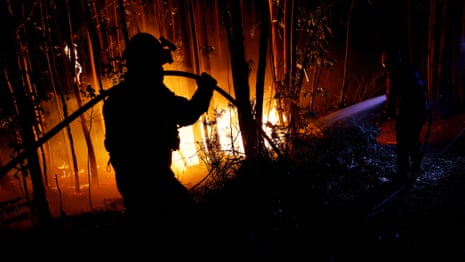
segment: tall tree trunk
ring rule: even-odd
[[[77,102],[78,108],[81,108],[83,104],[82,102],[80,89],[78,79],[76,75],[76,61],[75,48],[74,44],[73,37],[74,32],[71,20],[71,13],[70,15],[68,0],[67,3],[67,12],[69,31],[69,36],[68,40],[69,44],[70,60],[70,70],[66,70],[71,73],[69,80],[73,90]],[[80,121],[81,127],[87,147],[89,170],[91,174],[92,181],[89,181],[89,183],[99,184],[98,171],[96,157],[95,152],[87,122],[85,114],[80,115]],[[79,178],[77,181],[79,182]]]
[[[23,147],[26,153],[27,167],[31,180],[33,189],[33,200],[30,207],[33,218],[37,218],[38,225],[45,227],[49,226],[51,222],[51,215],[48,203],[38,155],[35,147],[36,135],[34,130],[35,120],[34,105],[25,89],[21,75],[19,60],[17,56],[21,52],[16,48],[22,45],[16,41],[19,40],[19,34],[17,34],[18,24],[13,21],[20,21],[11,13],[8,4],[4,2],[2,2],[0,13],[4,14],[0,16],[0,21],[2,25],[0,33],[3,37],[1,50],[5,65],[9,65],[4,70],[6,76],[13,91],[14,99],[16,100],[19,120],[19,125]]]
[[[67,100],[62,90],[72,90],[72,86],[71,82],[73,79],[70,73],[75,71],[74,64],[72,69],[69,64],[68,57],[65,55],[63,43],[68,42],[63,40],[62,33],[60,30],[61,25],[57,19],[58,17],[56,6],[51,6],[52,14],[55,23],[55,27],[58,41],[61,46],[60,51],[60,55],[55,56],[61,58],[61,61],[58,65],[55,59],[55,76],[58,80],[57,79],[57,83],[61,83],[59,84],[57,90],[61,100],[63,113],[64,114],[63,119],[66,119],[68,116],[68,109]],[[79,168],[74,143],[74,138],[70,124],[65,129],[68,141],[70,144],[71,154],[71,158],[73,169],[73,174],[75,185],[75,192],[80,194]],[[58,73],[58,72],[64,69],[64,76]],[[59,67],[61,64],[64,68]],[[68,47],[72,50],[73,47]]]
[[[90,0],[86,6],[82,0],[82,5],[81,7],[85,16],[84,23],[84,27],[86,30],[87,34],[86,38],[88,42],[89,56],[91,66],[92,76],[94,86],[98,86],[98,90],[103,91],[103,86],[101,68],[100,62],[101,62],[101,44],[102,42],[101,37],[96,30],[97,26],[92,18],[94,7]]]
[[[121,28],[123,34],[125,45],[129,40],[129,35],[127,27],[126,19],[125,15],[126,15],[124,3],[124,0],[118,0],[119,16],[119,24]]]
[[[289,132],[291,136],[296,133],[300,124],[300,117],[299,110],[298,95],[296,91],[296,72],[295,49],[296,51],[294,22],[295,16],[295,6],[293,0],[285,0],[284,20],[285,24],[284,29],[284,48],[285,84],[289,90],[290,97],[289,104]],[[292,152],[292,147],[289,151]]]
[[[282,75],[279,69],[282,68],[278,65],[280,64],[280,59],[279,54],[281,54],[280,49],[281,49],[280,45],[278,29],[278,25],[279,13],[278,8],[274,6],[275,1],[271,0],[268,0],[268,6],[270,15],[271,33],[271,47],[272,63],[273,67],[272,72],[274,82],[284,81],[280,77]]]
[[[438,39],[437,58],[437,74],[436,72],[437,81],[435,85],[437,88],[436,95],[438,98],[441,97],[441,88],[443,85],[447,85],[447,83],[444,83],[443,78],[444,80],[443,71],[444,49],[446,35],[447,21],[447,0],[442,0],[441,2],[440,0],[441,7],[440,5],[441,10],[440,21],[440,29],[437,35]]]
[[[257,71],[256,82],[256,99],[255,114],[256,118],[257,132],[261,129],[262,125],[264,93],[264,81],[265,77],[266,63],[268,56],[268,45],[269,39],[268,37],[270,28],[269,25],[269,18],[270,16],[268,8],[262,8],[262,13],[260,25],[259,59]],[[257,140],[259,151],[263,148],[262,146],[263,140],[259,134],[256,135],[261,139]],[[263,0],[263,6],[267,5],[267,0]]]
[[[241,5],[241,1],[232,0],[229,5],[230,9],[230,14],[226,20],[226,26],[231,62],[233,83],[236,96],[236,100],[238,104],[238,112],[239,124],[243,143],[247,159],[257,157],[259,152],[258,147],[258,139],[257,135],[258,131],[252,116],[252,110],[250,102],[250,90],[248,81],[249,69],[248,65],[245,59],[244,43],[242,22]]]
[[[428,37],[427,60],[427,73],[428,95],[434,109],[437,104],[437,97],[435,96],[437,87],[433,85],[435,85],[435,74],[436,70],[435,65],[435,52],[436,46],[435,41],[436,29],[436,0],[430,0],[429,7],[429,11],[428,16],[429,14],[428,25]]]
[[[460,104],[464,105],[465,99],[465,60],[464,62],[465,54],[465,49],[461,47],[458,51],[459,56],[453,56],[457,58],[456,65],[454,68],[456,69],[456,73],[454,74],[457,78],[456,83],[456,89],[457,95],[459,99]],[[462,13],[459,40],[460,38],[460,43],[465,43],[465,3],[462,2]]]
[[[202,58],[200,50],[205,50],[206,44],[208,47],[208,28],[205,19],[197,20],[205,12],[206,8],[213,8],[210,6],[206,6],[204,1],[197,2],[191,1],[181,1],[181,6],[184,6],[183,11],[184,9],[186,15],[183,16],[181,23],[186,26],[186,33],[191,37],[183,37],[185,57],[184,63],[196,74],[200,74],[203,71],[210,71],[210,63],[208,54],[206,54],[203,60]],[[217,132],[210,133],[209,126],[205,124],[202,126],[206,146],[202,143],[197,143],[197,144],[202,152],[213,153],[207,149],[215,149],[217,145],[212,144],[212,141],[219,141],[218,137],[210,137],[213,136],[218,136]],[[194,137],[202,137],[202,133],[200,129],[193,128]],[[205,115],[203,115],[201,121],[203,124],[208,122]],[[211,154],[209,154],[210,157],[215,157]],[[203,61],[204,66],[201,65]],[[211,18],[214,16],[208,16]]]
[[[25,41],[22,45],[26,47],[22,53],[18,58],[20,69],[22,73],[23,84],[25,88],[25,91],[28,95],[30,100],[33,104],[34,116],[34,133],[38,136],[44,133],[43,118],[43,110],[40,109],[39,92],[37,89],[37,83],[33,83],[30,72],[34,72],[33,64],[31,60],[33,55],[30,48],[39,43],[32,41]],[[49,184],[48,183],[47,168],[47,162],[44,145],[40,145],[37,149],[39,154],[42,165],[42,173],[44,180],[45,185]],[[25,36],[29,33],[25,29],[23,33]]]
[[[340,109],[341,108],[345,107],[346,103],[345,100],[346,92],[348,85],[348,74],[349,60],[351,45],[351,20],[354,7],[355,4],[355,0],[351,0],[351,3],[348,12],[346,28],[346,34],[345,51],[344,62],[343,79],[341,93],[341,99],[339,105]]]
[[[272,0],[268,0],[268,4],[270,16],[271,35],[270,54],[272,58],[271,68],[273,83],[272,90],[275,90],[277,98],[276,99],[276,105],[278,113],[279,122],[282,126],[286,125],[289,118],[285,118],[288,111],[287,108],[287,99],[289,99],[288,90],[284,84],[284,76],[282,62],[283,62],[282,49],[282,42],[279,38],[279,24],[280,14],[279,7],[276,1]]]

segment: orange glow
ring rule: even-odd
[[[84,114],[89,127],[93,149],[95,153],[98,171],[98,184],[93,183],[92,175],[89,169],[89,157],[88,146],[82,132],[81,123],[77,120],[70,123],[70,129],[73,140],[73,148],[70,147],[69,137],[65,128],[47,141],[45,149],[47,163],[45,175],[48,202],[51,208],[52,216],[59,217],[62,211],[69,215],[87,212],[97,209],[122,209],[121,197],[116,187],[113,169],[108,164],[109,157],[103,143],[105,131],[101,111],[102,102],[100,102]],[[214,123],[205,125],[202,119],[191,126],[184,127],[179,129],[181,142],[179,150],[173,153],[173,159],[172,168],[178,180],[188,188],[192,187],[202,181],[210,173],[208,164],[212,159],[201,159],[210,156],[203,151],[207,148],[207,138],[217,138],[217,152],[206,153],[244,155],[244,150],[238,120],[237,109],[228,101],[218,93],[214,92],[209,111],[204,117]],[[30,190],[31,186],[30,176],[23,181],[20,175],[17,179],[12,170],[5,178],[11,180],[8,190],[3,189],[0,195],[0,202],[8,201],[16,196],[21,196],[21,202],[25,199],[21,190],[25,183]],[[166,77],[164,83],[178,95],[190,98],[197,86],[194,80],[181,77]],[[50,93],[50,100],[43,103],[43,109],[47,116],[46,131],[51,129],[64,119],[54,112],[61,111],[62,106],[60,100]],[[264,123],[271,122],[274,126],[279,124],[277,109],[273,108],[265,108]],[[68,115],[75,112],[79,107],[75,99],[70,99],[66,101],[69,109]],[[103,82],[103,89],[107,90],[114,84],[106,78]],[[272,131],[264,125],[263,129],[270,136]],[[15,219],[20,215],[12,217],[1,218],[4,220]],[[73,151],[76,158],[76,167],[73,162]],[[221,78],[218,78],[219,83],[221,87]]]
[[[236,111],[229,108],[226,108],[223,112],[220,117],[217,117],[217,124],[219,140],[222,150],[230,154],[235,153],[239,153],[243,154],[244,152],[243,144],[237,119],[238,119]]]
[[[180,146],[180,150],[173,152],[173,168],[180,171],[185,171],[190,166],[194,166],[199,164],[199,159],[197,155],[197,148],[196,148],[192,126],[187,126],[189,127],[184,127],[179,130],[181,141],[183,141]]]

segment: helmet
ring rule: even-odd
[[[144,66],[148,63],[155,65],[161,66],[166,63],[166,61],[164,49],[161,43],[157,38],[152,35],[148,33],[138,33],[131,38],[128,42],[125,50],[123,54],[123,58],[126,59],[126,65],[128,69],[132,68],[136,68]]]
[[[381,55],[381,63],[384,69],[388,70],[394,67],[395,67],[401,63],[401,55],[399,50],[393,49],[386,49],[385,51],[384,49]]]

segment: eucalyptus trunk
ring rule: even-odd
[[[289,135],[292,137],[298,130],[300,124],[299,103],[299,93],[296,88],[296,49],[295,24],[295,20],[296,16],[295,11],[295,4],[293,0],[284,0],[284,20],[285,24],[284,29],[284,49],[285,83],[286,87],[285,88],[289,90],[289,109],[288,113],[289,125]],[[292,148],[290,148],[290,152],[292,155]]]
[[[280,13],[280,8],[274,0],[268,0],[268,5],[270,17],[270,43],[271,67],[271,71],[272,75],[273,83],[272,89],[275,90],[276,96],[276,108],[278,112],[278,118],[281,125],[286,125],[289,118],[287,116],[289,100],[289,90],[284,83],[284,69],[283,64],[284,59],[282,50],[284,45],[280,39],[280,25],[279,21]]]
[[[465,64],[462,59],[458,59],[460,58],[464,58],[465,56],[465,49],[461,48],[457,51],[458,55],[454,56],[456,59],[456,63],[454,67],[455,71],[453,69],[452,74],[457,76],[456,77],[456,91],[457,96],[459,99],[460,104],[464,104],[465,100],[465,91],[463,87],[465,86],[465,81],[464,77],[465,71]],[[460,43],[465,43],[465,3],[462,3],[462,14],[460,26],[460,33],[459,35]]]
[[[83,102],[82,102],[78,76],[77,77],[75,67],[77,59],[75,54],[73,37],[74,31],[73,26],[71,20],[71,15],[69,10],[69,6],[67,3],[67,7],[69,34],[68,40],[69,46],[69,52],[70,56],[69,63],[69,70],[65,70],[70,73],[69,81],[75,96],[78,107],[79,108],[83,107]],[[87,121],[85,114],[81,114],[79,122],[83,133],[87,148],[89,169],[91,175],[92,181],[88,181],[90,183],[99,184],[98,171],[96,157],[94,148]],[[77,186],[79,186],[79,178],[77,178]],[[77,188],[78,193],[80,189]],[[78,177],[78,172],[76,176]]]
[[[346,103],[345,100],[346,92],[348,85],[348,76],[349,60],[351,44],[351,20],[354,7],[355,3],[355,0],[351,0],[351,3],[348,12],[346,27],[345,51],[344,62],[343,79],[341,93],[341,99],[339,105],[340,109],[341,108],[345,107]]]
[[[438,102],[436,94],[436,90],[438,90],[437,86],[435,86],[436,82],[436,77],[435,70],[436,72],[435,64],[436,44],[435,39],[436,32],[435,27],[437,22],[436,19],[436,0],[431,0],[429,4],[429,11],[428,16],[429,14],[428,25],[428,33],[427,64],[427,75],[428,91],[428,95],[431,100],[431,105],[432,103],[433,108],[437,106]]]
[[[438,41],[437,55],[436,66],[437,66],[436,73],[437,80],[435,86],[437,86],[437,90],[434,94],[439,98],[441,95],[441,90],[440,92],[441,87],[448,85],[442,80],[446,77],[443,76],[444,60],[444,49],[446,36],[447,22],[447,0],[442,0],[444,1],[440,1],[440,7],[441,13],[439,14],[440,18],[439,22],[440,24],[440,29],[437,33]],[[435,99],[438,100],[440,99]]]
[[[36,123],[34,101],[32,101],[33,97],[28,91],[28,87],[23,84],[24,80],[21,71],[21,61],[18,57],[21,53],[18,48],[21,44],[18,22],[26,18],[18,18],[7,5],[1,5],[1,13],[5,15],[0,16],[0,20],[3,25],[0,30],[3,39],[5,50],[1,50],[4,60],[4,64],[9,66],[4,68],[3,72],[13,93],[13,98],[16,105],[19,127],[23,149],[26,155],[27,165],[25,170],[23,176],[29,175],[31,179],[33,190],[33,201],[29,202],[32,218],[37,221],[40,226],[49,226],[51,222],[51,215],[47,199],[39,158],[35,145],[37,133],[34,127]]]
[[[65,46],[61,44],[58,53],[52,54],[54,58],[55,57],[60,57],[61,60],[54,59],[54,77],[58,80],[55,82],[59,83],[56,90],[60,98],[61,105],[62,107],[63,119],[66,119],[68,116],[68,103],[63,90],[72,90],[72,84],[71,82],[73,79],[71,75],[71,71],[75,72],[74,71],[74,66],[70,69],[68,58],[65,53]],[[73,173],[75,185],[75,192],[80,194],[79,168],[74,143],[74,135],[73,137],[71,126],[67,125],[65,129],[67,139],[70,145],[71,153],[71,158],[73,169],[72,173]],[[58,13],[55,6],[50,6],[51,14],[51,18],[53,19],[55,32],[59,43],[65,43],[64,38],[60,29],[60,23],[58,20]],[[62,69],[64,69],[64,76],[58,73]],[[53,47],[53,44],[49,45]],[[72,45],[70,48],[72,51]]]
[[[268,37],[270,28],[269,24],[270,16],[268,8],[262,8],[261,20],[260,25],[260,35],[258,64],[256,80],[256,107],[255,105],[256,126],[261,129],[263,120],[263,111],[264,91],[264,87],[266,68],[266,62],[268,58],[268,45],[269,39]],[[260,138],[257,140],[259,150],[263,149],[263,140],[259,134],[256,135]],[[268,5],[266,0],[262,0],[264,6]]]
[[[238,112],[239,124],[246,157],[250,159],[257,157],[259,153],[258,143],[259,139],[258,136],[259,132],[252,116],[252,108],[250,102],[250,89],[248,81],[249,72],[249,68],[245,58],[244,42],[242,22],[241,1],[233,1],[235,0],[229,2],[230,13],[227,17],[226,22],[226,27],[231,61],[232,75],[237,104],[238,104]]]

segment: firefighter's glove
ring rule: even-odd
[[[203,72],[200,76],[196,81],[199,88],[213,91],[217,85],[217,80],[215,79],[207,73]]]

